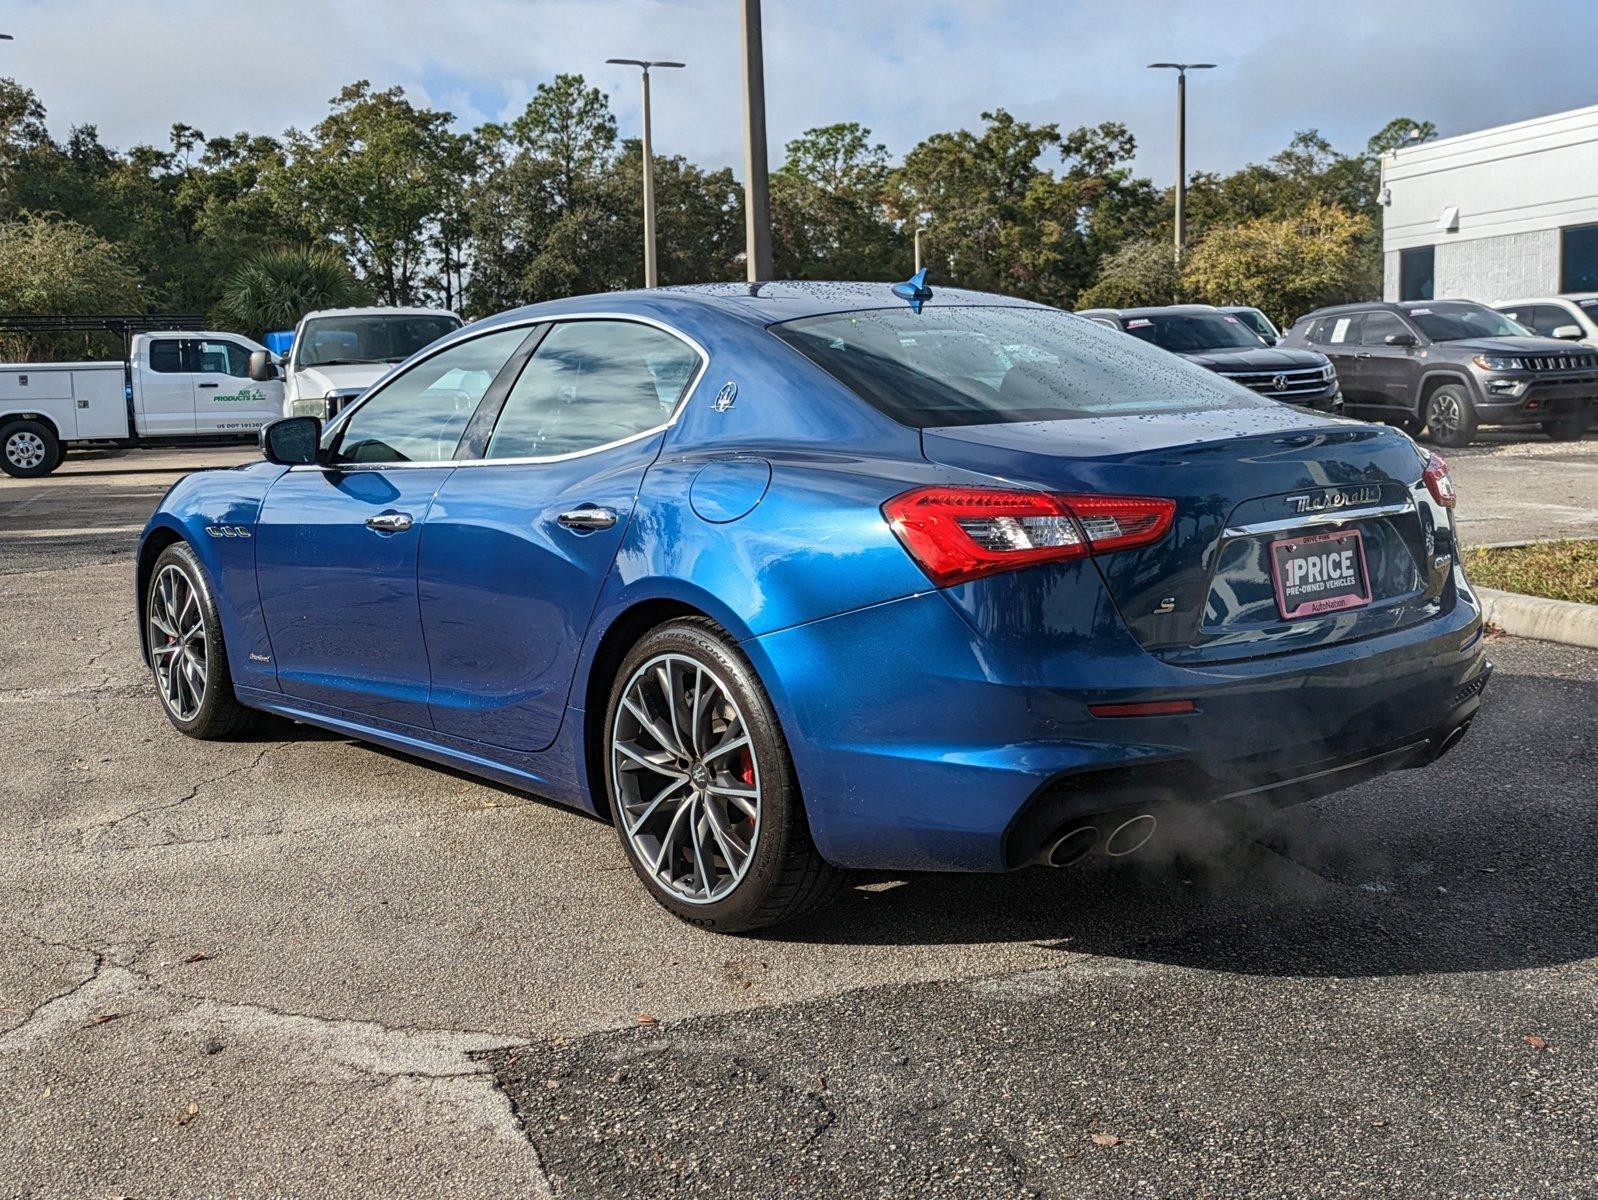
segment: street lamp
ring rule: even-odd
[[[770,279],[772,274],[772,255],[760,0],[742,0],[743,59],[746,138],[746,181],[745,186],[747,278],[752,284]]]
[[[925,226],[918,225],[914,231],[914,271],[919,272],[922,267],[922,235],[927,231]]]
[[[1174,242],[1176,258],[1180,261],[1185,241],[1186,151],[1185,88],[1187,70],[1213,69],[1216,64],[1208,63],[1181,63],[1159,62],[1148,65],[1150,69],[1171,69],[1178,72],[1177,100],[1177,166],[1175,200]]]
[[[646,289],[658,286],[655,213],[652,162],[652,136],[650,86],[650,71],[652,67],[665,68],[681,68],[686,65],[680,62],[613,58],[605,60],[609,64],[638,66],[641,70],[642,84],[642,161],[645,282]]]

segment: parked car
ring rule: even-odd
[[[250,355],[265,348],[238,334],[200,331],[175,331],[132,335],[128,358],[89,362],[0,363],[0,469],[15,477],[42,477],[58,468],[69,449],[78,447],[177,444],[203,439],[253,438],[264,423],[281,415],[281,384],[252,382],[249,376]]]
[[[1582,293],[1565,296],[1541,297],[1501,303],[1493,306],[1496,310],[1539,336],[1598,345],[1598,293]]]
[[[1539,336],[1500,313],[1471,301],[1445,300],[1355,304],[1324,308],[1297,320],[1283,343],[1322,351],[1335,362],[1349,413],[1393,422],[1418,437],[1423,428],[1435,442],[1448,448],[1469,445],[1480,425],[1518,426],[1538,425],[1554,440],[1578,440],[1590,427],[1598,382],[1598,351]]]
[[[1281,332],[1260,309],[1248,306],[1221,306],[1216,310],[1224,314],[1235,316],[1269,345],[1276,345],[1281,339]]]
[[[1327,357],[1311,350],[1279,348],[1269,344],[1244,318],[1204,305],[1082,310],[1077,315],[1122,331],[1178,355],[1272,399],[1321,412],[1335,413],[1341,410],[1342,400],[1335,370]]]
[[[284,379],[282,415],[314,415],[328,420],[398,364],[432,342],[462,327],[459,315],[439,308],[376,307],[313,311],[302,318],[294,332],[289,352],[280,367],[269,354],[261,353],[250,362],[252,378],[263,381]]]
[[[1439,757],[1465,733],[1487,682],[1482,612],[1462,570],[1446,465],[1391,429],[1338,421],[1265,399],[1143,342],[1039,304],[926,286],[920,280],[894,287],[853,283],[718,285],[587,297],[524,308],[474,324],[427,348],[331,421],[285,417],[263,431],[264,462],[180,480],[147,524],[136,560],[140,635],[167,717],[190,737],[231,737],[271,712],[417,755],[608,817],[643,887],[682,919],[720,931],[754,929],[824,901],[847,868],[994,871],[1137,851],[1171,808],[1228,800],[1296,802]]]

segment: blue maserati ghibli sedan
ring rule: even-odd
[[[1447,466],[1397,430],[1325,417],[1277,402],[1119,332],[1035,303],[926,285],[712,284],[579,298],[518,309],[460,329],[414,355],[331,421],[286,417],[262,431],[263,462],[188,475],[168,493],[144,532],[136,566],[141,643],[168,718],[188,736],[222,739],[273,713],[471,772],[605,817],[645,889],[681,919],[728,933],[767,926],[818,906],[850,869],[995,871],[1134,853],[1184,805],[1311,799],[1386,771],[1428,765],[1465,733],[1488,679],[1481,608],[1462,570]]]

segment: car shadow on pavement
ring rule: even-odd
[[[1598,756],[1598,682],[1516,676],[1498,680],[1471,734],[1454,752],[1429,768],[1392,775],[1302,807],[1259,814],[1205,813],[1139,861],[1061,870],[1031,868],[1008,875],[910,875],[861,883],[818,914],[772,931],[778,940],[899,945],[1029,941],[1068,952],[1249,974],[1352,977],[1515,969],[1562,964],[1598,955]]]

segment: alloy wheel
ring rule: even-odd
[[[753,860],[760,829],[761,787],[747,720],[727,684],[710,669],[687,655],[666,653],[649,658],[634,671],[624,687],[610,734],[610,772],[618,819],[634,856],[656,883],[687,903],[708,904],[723,899],[739,885]]]
[[[161,569],[151,589],[148,614],[151,650],[151,664],[167,708],[180,721],[192,721],[198,714],[205,700],[208,665],[204,617],[199,594],[189,576],[177,566],[169,564]]]
[[[1435,435],[1444,440],[1451,438],[1457,433],[1461,423],[1461,414],[1458,401],[1452,394],[1442,393],[1432,399],[1429,410],[1427,423]]]
[[[5,442],[5,458],[15,467],[22,470],[34,470],[44,463],[47,455],[47,449],[43,439],[30,430],[24,429],[13,433]]]

